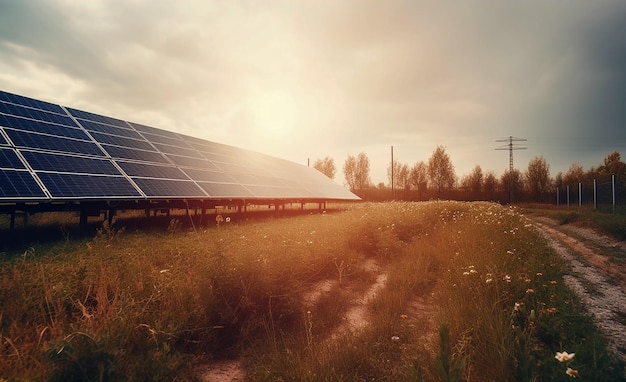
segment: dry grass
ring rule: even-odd
[[[563,367],[553,358],[556,351],[576,351],[576,366],[583,375],[614,381],[618,366],[572,294],[562,286],[563,266],[516,210],[485,203],[434,202],[369,204],[354,206],[344,212],[221,224],[194,230],[185,226],[186,222],[171,220],[162,231],[141,231],[104,226],[92,240],[34,246],[26,253],[7,253],[0,269],[0,378],[20,380],[194,380],[192,364],[196,360],[244,355],[248,379],[297,381],[408,380],[558,380],[565,376]],[[376,272],[359,266],[367,259],[375,261],[388,275],[385,286],[368,305],[368,324],[363,329],[332,337],[355,297],[364,292],[376,277]],[[333,280],[332,287],[310,306],[304,298],[318,283]],[[416,308],[428,309],[427,316]]]

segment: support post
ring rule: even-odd
[[[593,197],[594,209],[597,209],[597,198],[596,179],[594,179],[593,182]]]

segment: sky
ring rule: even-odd
[[[336,182],[344,183],[342,169],[346,157],[364,152],[370,160],[372,183],[386,182],[392,145],[395,160],[409,166],[428,160],[437,146],[444,146],[459,178],[470,173],[476,165],[499,176],[509,167],[509,150],[496,150],[510,136],[526,140],[515,143],[514,166],[523,172],[532,158],[545,157],[553,177],[578,162],[586,171],[614,151],[626,154],[626,1],[547,0],[494,1],[309,0],[226,0],[222,1],[110,0],[0,0],[0,90],[265,153],[305,165],[329,156],[337,166]]]

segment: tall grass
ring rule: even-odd
[[[0,378],[11,380],[194,380],[193,363],[224,357],[244,356],[249,380],[287,381],[420,380],[558,380],[567,377],[554,356],[555,351],[575,351],[579,374],[602,380],[618,380],[619,363],[607,353],[603,341],[573,295],[563,285],[561,276],[567,269],[516,210],[485,203],[434,202],[430,203],[394,203],[357,205],[343,212],[258,221],[222,223],[198,229],[173,220],[160,233],[123,229],[120,220],[111,227],[103,226],[92,240],[32,246],[27,252],[7,254],[0,268]],[[365,293],[381,271],[387,275],[385,286],[367,305],[367,325],[357,330],[343,319],[355,299]],[[303,297],[322,282],[330,286],[313,302]],[[362,266],[374,262],[380,269]]]

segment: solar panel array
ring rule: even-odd
[[[96,114],[0,91],[0,202],[33,201],[184,199],[243,199],[252,201],[274,199],[307,200],[358,200],[358,197],[315,170],[302,165],[254,152],[156,128]]]

